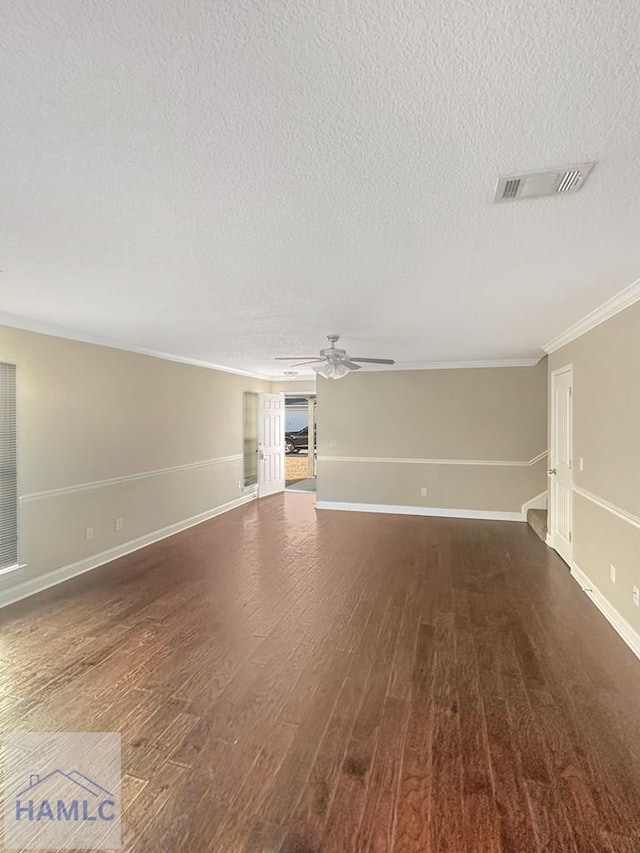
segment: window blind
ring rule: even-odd
[[[0,569],[17,564],[18,559],[17,548],[18,544],[17,531],[17,415],[16,392],[16,365],[0,362]]]

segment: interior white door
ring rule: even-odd
[[[285,413],[284,394],[259,394],[258,448],[259,457],[258,470],[258,493],[261,497],[285,490],[285,450],[284,446],[285,428]]]
[[[572,369],[568,367],[551,373],[551,439],[549,477],[550,511],[549,524],[551,545],[570,566],[572,557],[572,462],[573,453],[572,410]]]

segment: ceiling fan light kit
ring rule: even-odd
[[[316,374],[328,379],[338,379],[342,378],[352,371],[361,369],[361,364],[357,362],[392,365],[396,362],[391,359],[386,359],[350,357],[345,350],[336,347],[339,335],[331,335],[327,336],[330,346],[320,350],[319,357],[309,356],[305,357],[279,357],[275,360],[284,360],[291,361],[300,358],[307,359],[291,366],[296,367],[311,364]]]
[[[315,366],[313,368],[317,375],[327,379],[338,379],[342,378],[348,374],[350,370],[347,366],[339,362],[336,363],[330,362],[325,363],[327,364]]]

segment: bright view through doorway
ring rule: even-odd
[[[285,399],[285,467],[286,489],[294,491],[316,492],[316,395],[287,395]]]

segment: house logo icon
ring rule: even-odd
[[[122,842],[121,823],[121,737],[119,732],[9,732],[3,735],[1,747],[4,773],[0,781],[0,808],[4,831],[2,850],[10,851],[51,850],[119,850]]]
[[[30,774],[28,785],[17,793],[15,803],[15,820],[21,822],[77,822],[88,823],[113,821],[117,816],[116,798],[111,792],[76,769],[67,773],[59,768],[42,777],[37,774]]]

